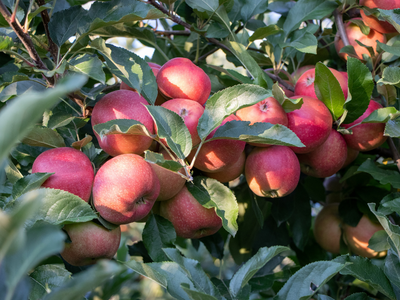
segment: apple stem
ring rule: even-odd
[[[202,145],[204,144],[204,140],[201,140],[200,144],[199,144],[195,154],[191,163],[189,167],[191,169],[193,168],[194,164],[200,150]]]

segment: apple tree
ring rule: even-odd
[[[400,299],[400,100],[400,0],[152,0],[0,0],[0,234],[0,299],[283,299]]]

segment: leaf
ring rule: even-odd
[[[92,141],[92,136],[88,135],[87,134],[84,138],[78,141],[72,143],[71,146],[76,149],[79,150],[80,150],[84,147],[89,143]]]
[[[392,85],[396,85],[396,86],[400,84],[400,67],[391,67],[389,66],[384,69],[382,74],[382,78],[377,81],[377,84],[383,84]]]
[[[250,36],[249,41],[250,42],[252,42],[256,40],[263,39],[271,35],[273,35],[279,33],[281,30],[278,26],[273,24],[274,25],[271,25],[264,27],[257,28],[254,33]]]
[[[39,188],[53,173],[33,173],[35,174],[30,174],[18,180],[13,187],[12,195],[13,199],[17,199],[19,197],[23,194],[35,189]]]
[[[12,83],[2,90],[0,94],[0,102],[4,102],[10,99],[11,97],[16,96],[20,96],[26,94],[30,95],[29,94],[33,92],[41,92],[46,90],[45,86],[37,82],[28,80],[23,80],[25,81],[19,81]]]
[[[376,110],[375,110],[368,116],[364,119],[363,119],[362,123],[384,123],[391,119],[392,115],[395,114],[399,114],[399,110],[398,112],[394,107],[383,107],[385,108],[380,108]]]
[[[274,300],[287,299],[301,299],[299,300],[307,299],[316,292],[335,275],[343,269],[347,265],[331,261],[319,261],[307,265],[302,268],[289,278],[289,279],[274,298]],[[312,283],[315,287],[316,285],[316,289],[311,289],[310,287]]]
[[[379,94],[381,94],[386,100],[389,105],[394,105],[396,101],[397,95],[396,87],[391,85],[384,85],[378,84],[376,87]]]
[[[396,188],[400,189],[400,174],[398,171],[386,170],[380,168],[370,159],[365,160],[360,166],[357,171],[361,172],[365,172],[371,175],[374,179],[378,180],[381,184],[390,184],[395,188]]]
[[[227,88],[215,94],[207,100],[204,113],[199,120],[197,130],[201,139],[203,140],[217,127],[221,124],[224,119],[241,108],[253,105],[273,95],[271,92],[255,85],[242,84]]]
[[[400,120],[399,118],[394,120],[389,120],[386,124],[384,134],[385,136],[389,136],[395,138],[399,138],[400,136]]]
[[[269,261],[274,257],[279,254],[285,251],[289,251],[290,249],[286,247],[280,246],[269,247],[271,248],[264,247],[259,249],[255,255],[243,265],[241,267],[233,276],[229,284],[229,288],[233,296],[237,296],[242,288],[246,285],[253,276]]]
[[[334,120],[336,120],[342,115],[344,111],[343,106],[345,102],[344,95],[340,85],[336,78],[329,69],[328,67],[321,63],[317,63],[315,70],[315,80],[314,84],[315,92],[319,100],[321,100],[327,107],[330,111],[333,116]]]
[[[358,256],[353,256],[346,255],[335,258],[333,261],[345,264],[345,268],[340,271],[340,274],[345,275],[349,275],[353,276],[358,279],[367,283],[391,299],[395,299],[394,293],[391,285],[389,281],[381,269],[377,266],[372,263],[369,259]]]
[[[158,215],[151,214],[146,222],[143,232],[142,236],[144,244],[152,260],[156,262],[166,261],[169,259],[165,254],[162,249],[165,248],[172,247],[176,239],[176,233],[174,228],[171,222]]]
[[[217,300],[218,298],[211,296],[207,294],[192,290],[190,288],[187,284],[181,284],[182,289],[186,292],[191,300]]]
[[[386,52],[390,53],[397,56],[400,56],[400,51],[397,45],[395,46],[394,44],[393,46],[382,43],[378,40],[376,41],[380,48]]]
[[[370,28],[364,24],[363,20],[359,19],[357,19],[353,18],[355,19],[351,19],[348,21],[354,24],[358,26],[356,27],[359,27],[361,31],[364,35],[369,35],[370,31]]]
[[[347,124],[354,122],[357,119],[365,112],[369,105],[372,93],[374,86],[372,75],[368,68],[359,60],[355,58],[348,57],[347,63],[348,83],[349,92],[351,96],[351,100],[345,103],[345,109],[347,110],[347,114],[344,123]]]
[[[13,45],[13,41],[11,37],[5,36],[0,36],[0,51],[3,50],[9,50],[12,46]]]
[[[238,72],[232,69],[225,69],[221,67],[211,65],[207,65],[207,67],[209,67],[218,71],[222,73],[224,73],[230,77],[234,80],[238,81],[241,83],[243,83],[252,84],[252,80],[249,77],[245,76]]]
[[[116,119],[103,123],[97,124],[93,126],[94,131],[99,135],[101,139],[105,137],[103,136],[114,134],[125,134],[142,135],[147,136],[152,138],[154,137],[141,122],[135,120],[127,119]]]
[[[282,89],[279,85],[279,83],[275,83],[272,88],[273,97],[280,103],[282,107],[285,111],[287,113],[291,112],[297,109],[300,109],[303,103],[303,99],[301,97],[299,98],[294,99],[290,98],[287,97]]]
[[[267,10],[268,5],[268,1],[266,0],[240,0],[239,3],[243,5],[240,8],[240,16],[242,21],[246,23],[247,22],[255,15],[263,13]]]
[[[397,10],[390,10],[378,9],[379,12],[381,17],[382,17],[396,28],[397,31],[400,32],[400,18],[398,12],[397,14]]]
[[[22,143],[32,146],[45,147],[51,148],[64,147],[66,146],[63,138],[56,131],[49,128],[43,127],[36,127],[35,125],[25,137],[22,141]]]
[[[385,251],[390,249],[390,245],[388,241],[388,235],[385,230],[376,231],[370,239],[368,244],[368,248],[369,248],[376,251],[377,252]]]
[[[385,259],[385,262],[383,270],[390,282],[398,287],[400,287],[400,263],[399,258],[396,254],[393,249],[389,249],[389,250]]]
[[[171,160],[165,160],[162,154],[146,150],[145,153],[145,160],[150,163],[157,164],[157,165],[172,171],[174,172],[178,172],[183,166],[178,162]]]
[[[317,49],[318,43],[317,39],[314,34],[313,34],[309,32],[305,32],[302,36],[286,45],[292,47],[299,51],[304,53],[317,54]]]
[[[34,11],[28,14],[28,21],[31,22],[31,21],[34,17],[40,13],[45,10],[50,9],[52,8],[52,4],[51,3],[47,3],[47,4],[42,5]]]
[[[12,161],[8,159],[3,162],[6,163],[5,171],[8,181],[9,181],[13,184],[15,184],[19,179],[23,178],[23,175],[21,173],[13,163]],[[0,168],[1,170],[1,166]]]
[[[367,294],[363,293],[355,293],[345,298],[345,300],[374,300],[374,298],[368,296]]]
[[[198,202],[207,208],[216,208],[217,215],[221,218],[224,229],[234,236],[235,236],[238,229],[237,221],[238,213],[238,205],[235,197],[231,190],[216,180],[210,178],[199,176],[195,176],[193,182],[194,183],[187,183],[186,185],[189,191]]]
[[[211,14],[210,15],[218,9],[219,5],[219,4],[218,0],[207,0],[209,1],[201,0],[187,0],[186,3],[188,5],[192,8],[197,10],[201,12],[208,12]]]
[[[104,84],[105,84],[106,78],[105,74],[103,70],[103,64],[99,58],[95,55],[82,54],[74,57],[69,63],[70,65],[70,69],[74,71],[82,73]]]

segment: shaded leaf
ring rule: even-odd
[[[39,188],[53,173],[33,173],[35,174],[30,174],[18,180],[13,187],[12,196],[15,200],[23,194],[35,189]]]
[[[271,35],[273,35],[278,33],[282,30],[276,25],[269,25],[269,26],[257,28],[254,33],[250,36],[249,41],[252,42],[256,40],[263,39]]]
[[[365,172],[371,175],[374,179],[378,180],[381,184],[390,184],[395,188],[400,188],[400,174],[398,171],[388,170],[383,169],[378,167],[378,165],[370,159],[365,160],[360,166],[357,171],[361,172]]]
[[[28,95],[33,92],[41,92],[45,90],[46,90],[45,86],[37,82],[28,80],[23,80],[25,81],[19,81],[12,83],[3,89],[0,94],[0,102],[4,102],[10,99],[11,97],[16,96],[20,96],[26,94]]]
[[[51,148],[66,147],[64,140],[61,135],[57,133],[57,131],[51,129],[46,127],[38,127],[34,126],[29,132],[22,141],[22,143],[32,146],[44,147]]]

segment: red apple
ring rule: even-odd
[[[287,114],[288,120],[288,128],[292,130],[306,147],[290,147],[296,153],[305,153],[313,151],[327,139],[332,129],[332,116],[330,112],[323,102],[315,98],[303,96],[303,103],[300,109],[295,110]],[[299,98],[299,96],[295,96],[294,98]]]
[[[297,154],[301,167],[301,171],[305,174],[314,177],[322,178],[330,176],[334,174],[340,170],[343,166],[346,160],[347,154],[347,146],[345,140],[341,134],[334,129],[331,129],[330,135],[325,142],[314,150],[310,152],[303,154]]]
[[[201,141],[198,134],[197,129],[198,122],[204,111],[204,107],[195,101],[184,99],[176,98],[178,99],[172,99],[165,102],[161,106],[175,112],[181,116],[192,137],[192,146],[198,145]]]
[[[93,167],[88,157],[80,151],[73,148],[65,147],[50,149],[40,154],[33,163],[32,169],[32,173],[44,172],[53,173],[41,186],[44,187],[58,189],[66,191],[76,195],[88,202],[91,194],[92,187],[94,176],[94,172]]]
[[[170,60],[162,66],[157,75],[157,83],[160,90],[167,98],[180,98],[193,100],[198,102],[202,105],[204,105],[210,95],[211,89],[211,82],[207,74],[203,70],[192,63],[189,59],[179,57]]]
[[[347,157],[345,162],[343,166],[341,167],[343,168],[347,167],[350,164],[356,159],[359,153],[359,151],[354,149],[347,146]]]
[[[377,19],[374,15],[366,15],[364,11],[360,9],[361,16],[365,24],[372,29],[377,31],[381,33],[394,33],[398,31],[388,22],[386,21],[381,21]],[[388,10],[396,9],[400,8],[400,0],[360,0],[360,5],[365,6],[372,9],[377,8]]]
[[[64,250],[61,253],[62,258],[70,264],[76,266],[82,266],[94,264],[101,259],[111,259],[116,253],[119,247],[121,235],[121,231],[119,226],[116,228],[110,231],[101,225],[91,221],[89,222],[68,224],[64,226],[63,230],[66,231],[72,243],[66,243]]]
[[[300,175],[300,164],[294,152],[289,147],[273,145],[273,146],[266,148],[255,147],[247,158],[245,166],[245,174],[247,182],[251,190],[257,195],[263,197],[270,197],[272,198],[285,196],[291,193],[296,187],[299,181]]]
[[[317,243],[325,250],[334,254],[340,254],[341,225],[341,219],[339,216],[338,209],[339,203],[332,203],[324,206],[315,219],[313,230],[314,236]]]
[[[313,65],[306,65],[299,68],[291,74],[292,78],[294,82],[295,83],[296,83],[303,73],[307,71],[308,70],[313,69],[316,67]]]
[[[141,219],[147,215],[150,211],[159,194],[160,188],[160,184],[157,176],[150,165],[141,156],[134,154],[123,154],[113,158],[100,167],[95,177],[93,187],[93,203],[96,209],[104,219],[114,224],[127,224]]]
[[[204,172],[204,173],[207,177],[215,179],[223,183],[225,183],[233,180],[237,178],[243,173],[245,164],[246,157],[245,152],[242,152],[242,153],[237,161],[235,162],[224,171],[213,173]]]
[[[181,191],[170,200],[160,202],[160,215],[169,220],[173,225],[176,231],[176,234],[181,237],[186,238],[196,239],[214,234],[222,227],[222,220],[216,213],[215,208],[205,208],[196,200],[185,186]]]
[[[360,123],[368,116],[374,111],[382,107],[382,105],[375,101],[371,100],[367,109],[358,119],[353,122],[349,124],[341,124],[346,129],[351,127],[353,134],[349,135],[344,135],[344,137],[348,146],[358,151],[369,151],[378,147],[383,144],[386,140],[388,136],[384,136],[385,123],[366,123],[358,125]],[[351,126],[356,125],[355,127]]]
[[[140,122],[152,133],[154,133],[154,121],[144,105],[148,105],[147,101],[137,93],[129,90],[117,90],[105,95],[93,108],[91,121],[92,126],[116,119],[132,119]],[[147,136],[127,134],[117,134],[107,135],[102,139],[95,133],[101,148],[106,152],[112,156],[129,153],[141,154],[151,146],[153,140]]]

